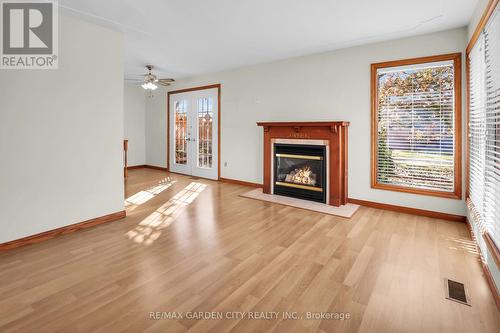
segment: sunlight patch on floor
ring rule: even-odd
[[[448,247],[453,250],[456,250],[461,249],[473,255],[479,255],[476,245],[474,241],[461,238],[453,237],[445,237],[445,239],[455,244],[452,246]]]
[[[161,230],[167,228],[183,211],[185,207],[192,203],[207,186],[206,184],[192,182],[182,190],[139,223],[134,229],[127,232],[128,237],[135,242],[146,245],[150,245],[160,236],[162,232]]]
[[[125,200],[125,206],[128,211],[131,211],[153,198],[171,186],[176,182],[173,178],[168,177],[161,180],[157,185],[150,188],[146,190],[143,190],[131,196]]]

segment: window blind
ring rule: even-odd
[[[441,61],[432,63],[417,64],[390,68],[378,68],[377,73],[377,171],[377,182],[381,184],[394,185],[400,187],[450,192],[454,192],[454,61]]]
[[[490,19],[484,30],[485,59],[486,111],[486,117],[485,121],[486,125],[485,161],[484,208],[483,206],[485,226],[487,230],[498,245],[500,240],[500,8],[498,5],[496,10]]]
[[[485,120],[486,117],[485,66],[484,36],[481,36],[477,41],[474,47],[469,54],[469,129],[469,154],[470,158],[469,171],[469,195],[472,202],[478,211],[482,212],[483,208],[484,194],[485,142],[485,133],[486,129]]]
[[[470,173],[469,182],[469,195],[475,212],[478,216],[475,219],[482,231],[488,233],[498,247],[500,243],[500,8],[498,5],[476,43],[469,54],[469,130]]]

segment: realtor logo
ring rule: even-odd
[[[1,59],[0,68],[5,69],[56,69],[58,65],[57,49],[58,43],[57,34],[58,26],[57,5],[56,1],[36,1],[2,1],[1,6],[2,29],[1,36]]]

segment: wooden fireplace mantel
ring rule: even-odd
[[[329,150],[329,177],[328,181],[329,195],[329,204],[335,206],[343,205],[347,203],[347,159],[348,139],[347,130],[350,122],[342,121],[323,121],[319,122],[258,122],[257,125],[263,127],[264,133],[263,148],[264,166],[263,193],[271,193],[271,157],[272,147],[274,139],[320,140],[328,141]]]

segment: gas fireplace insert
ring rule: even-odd
[[[319,202],[326,203],[326,183],[327,179],[326,174],[326,146],[320,145],[288,144],[274,144],[274,174],[273,193],[281,195]]]

